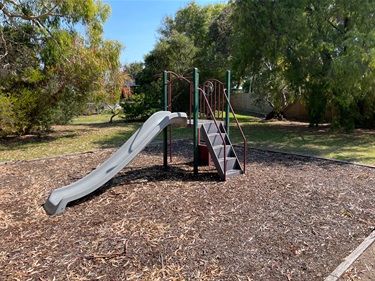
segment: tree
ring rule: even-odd
[[[213,50],[212,37],[209,36],[210,28],[213,23],[221,14],[226,4],[220,4],[200,6],[193,1],[184,8],[177,11],[174,17],[166,17],[159,31],[160,36],[159,43],[166,45],[172,44],[171,48],[165,50],[170,53],[168,62],[170,69],[180,74],[184,74],[189,70],[189,76],[193,67],[199,67],[200,73],[202,79],[210,78],[219,71],[216,71],[218,64],[214,62],[219,60],[213,55]],[[182,44],[186,45],[184,46],[180,54],[177,47]],[[192,50],[194,55],[188,55]],[[186,72],[179,72],[183,69]],[[183,60],[183,64],[178,62]]]
[[[194,46],[194,42],[184,34],[173,30],[168,38],[160,38],[158,42],[150,53],[145,56],[145,60],[144,67],[140,76],[139,77],[139,93],[143,93],[144,99],[142,106],[150,113],[161,108],[162,99],[161,88],[161,80],[154,76],[160,74],[165,70],[170,70],[181,75],[190,75],[193,68],[198,49]],[[184,93],[182,89],[174,98],[176,100],[180,98],[184,99]],[[179,110],[182,108],[175,108],[175,110]],[[182,102],[183,103],[185,107],[187,104]],[[187,92],[187,99],[189,96]],[[175,105],[179,104],[177,101]]]
[[[218,46],[214,45],[215,36],[222,36],[214,33],[220,28],[215,29],[210,36],[209,33],[213,23],[221,13],[226,5],[222,4],[199,6],[195,2],[191,2],[184,8],[178,10],[174,16],[165,18],[162,25],[159,29],[160,36],[154,48],[145,58],[144,67],[138,81],[140,85],[139,92],[144,93],[144,103],[156,105],[160,108],[161,104],[161,80],[155,77],[156,74],[160,74],[165,70],[169,70],[183,76],[190,76],[194,67],[200,68],[200,76],[201,80],[214,77],[218,73],[224,68],[221,62],[226,62],[224,52],[216,57],[213,50]],[[182,111],[187,110],[189,103],[189,88],[184,81],[179,84],[177,80],[174,84],[173,110]],[[222,78],[226,74],[222,71]]]
[[[123,46],[117,41],[104,40],[102,36],[103,30],[103,24],[108,17],[110,12],[109,6],[98,1],[76,0],[38,1],[27,1],[17,2],[9,0],[1,3],[0,46],[0,62],[2,66],[0,73],[1,84],[0,95],[1,103],[10,105],[5,117],[5,110],[0,110],[1,134],[7,134],[12,133],[25,134],[35,130],[47,129],[49,125],[58,122],[66,122],[83,110],[82,106],[90,99],[111,99],[111,95],[119,96],[119,89],[122,83],[121,78],[118,72],[120,66],[119,56]],[[86,33],[82,35],[76,31],[77,23],[84,27]],[[16,120],[11,120],[11,115]]]
[[[328,104],[333,107],[333,120],[336,124],[349,130],[367,120],[374,108],[373,87],[375,34],[373,30],[375,23],[375,3],[368,1],[358,1],[354,4],[343,1],[326,0],[314,3],[307,1],[238,0],[234,4],[233,20],[238,39],[235,55],[234,65],[237,72],[244,76],[253,77],[265,76],[270,78],[264,85],[273,85],[272,81],[279,81],[279,88],[286,89],[290,97],[300,97],[307,107],[309,112],[311,125],[317,125],[322,121]],[[365,110],[360,105],[365,103],[369,105]]]
[[[233,10],[233,5],[225,5],[221,10],[220,14],[214,17],[209,27],[207,35],[209,45],[207,47],[201,57],[201,64],[204,72],[208,72],[204,76],[217,78],[219,80],[224,81],[226,70],[231,69],[233,58],[233,48],[236,43],[236,35],[233,31],[231,17]],[[239,87],[240,82],[238,77],[232,75],[232,81],[236,82]]]
[[[56,0],[52,1],[34,0],[35,1],[27,0],[18,2],[11,0],[7,0],[0,2],[0,18],[2,27],[10,27],[16,29],[22,33],[28,34],[30,42],[37,48],[36,45],[45,43],[53,34],[56,30],[65,29],[74,32],[76,24],[81,24],[86,27],[89,27],[90,32],[96,31],[98,33],[103,30],[101,24],[105,22],[110,12],[110,8],[107,4],[103,4],[99,1],[89,0]],[[1,36],[3,47],[2,57],[6,56],[9,49],[7,46],[8,40]],[[0,34],[3,35],[2,31]]]
[[[136,80],[139,78],[142,72],[144,67],[144,63],[140,62],[134,62],[124,66],[124,71],[131,77]]]

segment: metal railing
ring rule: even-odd
[[[204,99],[206,103],[208,109],[211,115],[215,125],[217,129],[220,134],[220,137],[224,145],[224,179],[225,181],[226,173],[226,142],[220,129],[217,120],[214,115],[209,101],[204,90],[200,88],[197,89],[201,92]],[[235,120],[237,127],[239,130],[244,143],[243,148],[243,171],[245,174],[246,168],[246,143],[247,141],[243,131],[235,114],[232,106],[231,105],[226,93],[226,91],[224,88],[223,96],[226,101],[231,113],[232,113],[233,117]]]
[[[222,132],[221,131],[217,121],[212,111],[212,109],[206,95],[205,91],[200,88],[198,88],[198,92],[199,90],[202,94],[202,96],[206,102],[207,108],[210,112],[212,119],[213,120],[224,146],[224,164],[223,168],[224,180],[226,180],[226,142]]]
[[[229,107],[231,114],[232,112],[233,117],[235,120],[237,127],[239,130],[243,140],[244,145],[243,148],[243,162],[244,168],[243,166],[243,171],[245,174],[246,166],[246,145],[247,141],[243,131],[236,116],[226,93],[226,91],[225,89],[224,96]]]

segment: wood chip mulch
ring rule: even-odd
[[[161,144],[150,145],[113,179],[95,193],[70,205],[62,215],[48,216],[42,206],[51,191],[79,179],[94,169],[115,151],[106,150],[54,158],[12,163],[0,166],[0,280],[324,280],[363,240],[375,228],[375,169],[300,156],[247,149],[247,173],[224,182],[220,181],[213,166],[201,167],[198,175],[194,177],[192,165],[193,155],[191,141],[181,141],[174,144],[174,158],[168,170],[164,170]]]

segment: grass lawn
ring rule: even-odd
[[[283,121],[267,121],[258,118],[242,115],[238,115],[238,119],[246,135],[248,146],[298,153],[305,154],[346,161],[375,165],[375,131],[359,129],[350,134],[336,132],[332,132],[329,125],[323,125],[319,127],[309,127],[307,123]],[[231,137],[237,142],[239,137],[236,129],[232,129],[233,133]]]
[[[331,132],[329,126],[325,125],[317,128],[309,128],[307,123],[283,121],[265,121],[259,118],[243,115],[237,115],[247,139],[247,146],[252,147],[281,150],[287,152],[294,152],[348,161],[375,165],[375,130],[356,130],[351,134]],[[128,123],[118,119],[109,124],[110,115],[95,115],[93,116],[84,116],[77,118],[70,124],[63,126],[54,126],[51,132],[41,137],[33,136],[26,136],[19,138],[7,138],[1,139],[0,150],[0,162],[32,159],[48,157],[77,152],[107,148],[120,147],[142,123]],[[173,127],[174,138],[192,138],[192,128]],[[240,143],[239,133],[233,124],[230,131],[232,143]],[[156,140],[162,140],[161,133]]]

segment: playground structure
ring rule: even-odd
[[[180,76],[172,72],[163,71],[163,89],[164,111],[156,112],[109,158],[96,169],[78,181],[52,191],[44,205],[46,212],[52,215],[64,212],[67,204],[88,195],[106,183],[128,164],[162,131],[164,135],[163,149],[164,155],[163,163],[166,168],[168,164],[167,158],[168,152],[168,127],[170,127],[170,156],[172,161],[172,130],[170,125],[174,124],[193,127],[194,155],[194,174],[198,173],[200,159],[205,158],[208,165],[212,159],[221,179],[225,180],[230,177],[244,173],[246,162],[246,139],[232,108],[229,101],[230,89],[230,74],[228,70],[226,85],[215,79],[207,80],[199,86],[199,77],[198,70],[194,69],[192,81],[185,77]],[[172,97],[172,89],[173,83],[176,79],[186,81],[190,87],[190,102],[188,114],[183,112],[173,112]],[[230,111],[235,120],[244,141],[244,159],[242,168],[229,137],[229,129]]]
[[[194,68],[192,78],[181,76],[171,71],[163,71],[163,91],[164,109],[173,112],[173,83],[177,80],[186,82],[189,86],[189,94],[188,126],[193,127],[194,157],[194,174],[198,173],[199,164],[203,162],[208,164],[212,161],[214,163],[219,175],[222,180],[245,172],[246,164],[246,138],[237,119],[233,109],[230,103],[230,70],[226,74],[226,84],[216,79],[208,79],[199,85],[199,76],[198,69]],[[231,113],[243,140],[243,166],[242,168],[229,137],[230,118]],[[164,166],[167,166],[167,141],[168,137],[167,128],[164,128]],[[170,129],[169,143],[170,151],[170,159],[172,162],[172,130]]]

